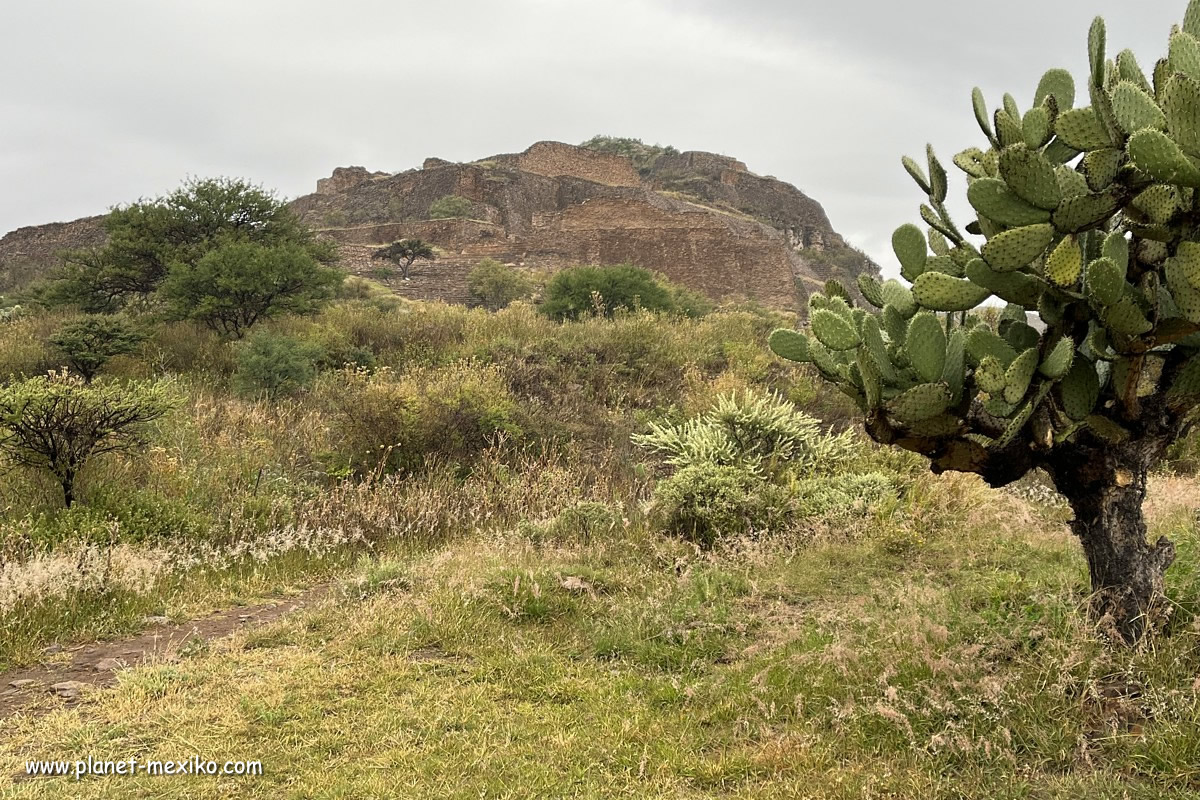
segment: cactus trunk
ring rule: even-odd
[[[1075,512],[1071,527],[1083,547],[1089,567],[1092,588],[1091,611],[1103,631],[1112,638],[1130,645],[1163,625],[1170,611],[1163,594],[1163,575],[1175,558],[1175,545],[1163,537],[1153,544],[1148,542],[1142,506],[1146,491],[1147,474],[1161,453],[1161,442],[1132,442],[1108,448],[1102,452],[1065,454],[1056,460],[1051,472],[1056,484]]]

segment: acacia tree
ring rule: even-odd
[[[267,190],[236,178],[190,179],[178,189],[163,197],[114,208],[103,220],[108,242],[102,247],[67,252],[58,279],[45,292],[46,302],[77,304],[86,311],[110,313],[124,307],[137,308],[154,304],[163,281],[179,266],[192,267],[213,250],[232,243],[249,243],[264,247],[290,246],[303,248],[319,264],[332,264],[337,258],[333,244],[317,239],[284,202]]]
[[[240,339],[256,323],[283,313],[310,314],[331,298],[345,276],[337,269],[322,265],[303,246],[291,243],[269,246],[248,242],[231,242],[211,250],[194,263],[175,265],[159,290],[166,301],[167,315],[173,318],[194,320],[223,335]]]
[[[91,315],[65,324],[56,333],[49,337],[49,341],[62,355],[71,369],[89,383],[104,365],[113,357],[133,352],[146,337],[118,316]]]
[[[421,239],[402,239],[374,252],[371,258],[388,260],[400,267],[403,280],[409,280],[411,267],[417,259],[432,260],[436,257],[433,247]]]
[[[1148,473],[1192,423],[1200,397],[1200,35],[1200,0],[1191,1],[1183,26],[1171,32],[1169,53],[1147,78],[1129,50],[1106,60],[1104,20],[1095,19],[1088,38],[1090,106],[1075,107],[1075,82],[1064,69],[1047,71],[1025,113],[1010,94],[992,115],[977,88],[973,107],[988,146],[963,150],[953,161],[967,176],[967,198],[977,217],[961,230],[947,212],[947,174],[930,148],[927,172],[907,157],[903,164],[929,199],[920,209],[928,230],[905,224],[892,239],[905,282],[860,276],[857,287],[872,309],[858,308],[845,288],[834,282],[810,298],[811,334],[782,329],[771,335],[772,350],[788,359],[810,363],[857,402],[873,439],[925,455],[935,473],[952,470],[976,473],[993,486],[1004,486],[1036,468],[1044,469],[1075,512],[1071,527],[1083,546],[1091,576],[1093,612],[1110,634],[1131,643],[1166,619],[1162,577],[1176,555],[1166,538],[1148,543],[1142,508]],[[994,297],[1008,303],[995,326],[970,312]]]
[[[161,385],[88,384],[78,377],[67,374],[53,374],[29,379],[0,388],[0,453],[13,463],[49,472],[61,485],[67,508],[74,503],[76,478],[88,460],[100,454],[133,450],[145,444],[145,426],[168,412],[172,405]]]

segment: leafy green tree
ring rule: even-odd
[[[473,204],[469,199],[456,195],[447,195],[438,199],[431,204],[428,217],[436,219],[469,218],[473,211]]]
[[[1083,547],[1090,571],[1092,612],[1114,639],[1133,642],[1165,620],[1172,605],[1164,598],[1164,574],[1175,558],[1175,547],[1166,537],[1149,543],[1142,507],[1150,471],[1193,424],[1200,401],[1200,233],[1195,198],[1200,182],[1200,0],[1192,0],[1182,27],[1172,32],[1169,53],[1148,78],[1128,50],[1106,60],[1104,20],[1095,19],[1088,38],[1091,106],[1075,107],[1075,80],[1061,68],[1047,71],[1025,113],[1011,95],[993,115],[977,88],[972,99],[986,145],[963,150],[953,161],[967,176],[967,198],[975,218],[960,230],[946,208],[948,175],[930,148],[927,172],[907,157],[903,163],[928,199],[920,213],[929,230],[905,224],[892,237],[904,281],[859,277],[858,287],[872,309],[857,308],[846,289],[835,282],[810,299],[812,335],[781,329],[771,336],[771,347],[782,357],[810,363],[860,405],[871,437],[927,456],[935,473],[952,470],[976,473],[993,486],[1005,486],[1037,468],[1045,470],[1073,510],[1072,529]],[[973,311],[994,296],[1008,304],[995,327]]]
[[[212,250],[233,243],[252,243],[262,247],[291,246],[303,248],[313,260],[330,265],[337,257],[333,244],[316,239],[284,202],[262,188],[238,179],[219,178],[189,181],[167,196],[113,209],[103,222],[109,240],[103,247],[67,252],[56,282],[41,294],[44,302],[77,304],[86,311],[109,313],[127,306],[136,308],[152,305],[159,288],[176,266],[193,266]]]
[[[90,459],[101,454],[136,450],[146,443],[146,425],[165,415],[174,406],[161,384],[134,384],[127,386],[112,382],[88,384],[79,377],[67,374],[52,374],[22,381],[0,388],[0,455],[15,464],[48,472],[60,483],[67,508],[74,502],[76,478]]]
[[[671,290],[647,270],[627,264],[601,267],[585,266],[561,270],[552,277],[545,288],[540,309],[543,314],[557,320],[577,319],[588,314],[611,316],[619,309],[641,308],[653,311],[677,311],[677,304]]]
[[[246,241],[236,241],[223,244],[209,251],[195,262],[175,264],[160,290],[167,304],[167,313],[171,318],[195,320],[223,335],[241,338],[255,323],[285,313],[312,314],[331,298],[344,277],[339,270],[323,265],[302,245],[294,243],[267,245]]]
[[[411,268],[415,260],[433,260],[437,257],[431,245],[419,239],[413,238],[401,240],[378,250],[372,255],[372,259],[382,259],[390,261],[398,266],[401,270],[402,280],[410,280]]]
[[[146,337],[121,317],[92,315],[66,324],[49,338],[49,342],[59,351],[72,371],[84,378],[89,384],[102,367],[113,357],[134,352]]]
[[[529,298],[535,289],[533,283],[515,268],[506,266],[492,259],[484,259],[468,273],[468,290],[470,294],[470,306],[475,307],[483,307],[490,311],[497,311],[506,307],[514,301]]]

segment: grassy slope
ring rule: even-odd
[[[966,478],[928,479],[920,501],[887,521],[924,534],[924,542],[900,553],[868,528],[851,537],[828,531],[810,546],[750,545],[703,557],[679,543],[629,530],[603,542],[534,544],[514,534],[464,541],[424,554],[383,556],[343,598],[176,662],[138,669],[79,709],[12,721],[0,742],[0,777],[17,774],[26,758],[262,758],[263,778],[140,778],[44,779],[1,788],[15,797],[325,797],[1183,797],[1200,790],[1200,715],[1193,686],[1200,662],[1190,608],[1179,608],[1176,633],[1146,653],[1108,652],[1086,631],[1077,612],[1086,576],[1077,549],[1061,526]],[[1177,594],[1196,596],[1196,531],[1188,513],[1158,500],[1155,528],[1179,540],[1182,560],[1172,576]],[[584,580],[592,591],[571,591],[560,584],[568,575]]]

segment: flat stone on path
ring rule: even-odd
[[[68,700],[79,700],[81,691],[89,685],[79,681],[65,681],[53,684],[50,688],[50,691],[58,696]]]
[[[31,679],[17,679],[9,682],[9,686],[15,689],[22,689],[37,684],[38,681]]]
[[[116,658],[105,658],[95,664],[94,669],[97,672],[114,672],[127,666],[123,660]]]

